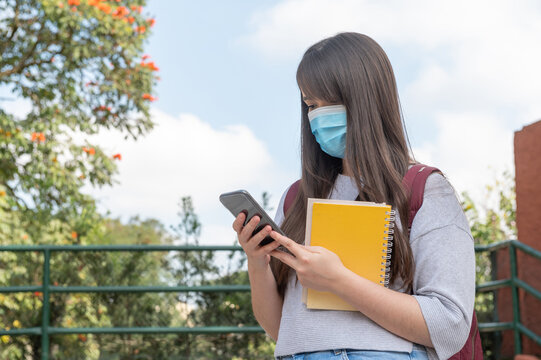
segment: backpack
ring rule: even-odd
[[[417,212],[422,207],[425,186],[428,176],[434,172],[440,172],[437,168],[431,167],[421,164],[416,164],[408,170],[403,179],[403,183],[410,192],[408,231],[410,229],[414,218]],[[479,360],[483,360],[483,351],[478,327],[476,314],[474,309],[469,335],[462,349],[456,354],[449,358],[451,360],[464,360],[468,359]],[[298,180],[290,186],[285,198],[283,207],[284,216],[292,204],[297,194],[301,180]]]

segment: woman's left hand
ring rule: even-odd
[[[278,250],[271,251],[270,255],[278,259],[295,270],[298,278],[302,286],[314,289],[320,291],[333,291],[333,287],[338,285],[338,281],[347,270],[342,263],[339,257],[331,251],[319,246],[310,246],[300,245],[291,239],[276,232],[272,231],[270,235],[273,239],[282,245],[291,252],[291,254]]]

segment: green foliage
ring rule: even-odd
[[[185,358],[220,358],[243,359],[262,359],[271,358],[274,351],[274,342],[264,334],[224,334],[216,335],[195,336],[191,335],[178,335],[177,352]],[[251,296],[249,292],[236,292],[234,293],[203,293],[199,294],[187,293],[180,296],[181,301],[189,305],[192,309],[187,315],[187,323],[191,326],[258,326],[257,322],[253,315],[251,303]],[[228,258],[227,269],[227,274],[222,274],[219,264],[220,260],[216,254],[212,252],[201,251],[180,253],[172,259],[170,271],[175,274],[173,278],[178,279],[179,285],[232,285],[249,284],[248,274],[244,267],[245,256],[236,257],[232,252]],[[179,205],[182,210],[178,213],[181,223],[172,229],[183,244],[195,245],[199,244],[201,225],[195,212],[190,197],[183,197]],[[268,210],[269,195],[264,193],[262,199],[262,205]]]
[[[8,112],[10,99],[0,98],[0,181],[7,208],[22,212],[22,226],[35,241],[43,241],[43,228],[52,226],[53,220],[59,220],[82,236],[97,222],[92,198],[80,191],[86,181],[95,186],[111,185],[116,168],[114,155],[86,141],[85,137],[113,127],[128,136],[136,138],[153,128],[149,113],[150,94],[156,80],[154,63],[140,62],[143,43],[148,34],[149,23],[138,10],[145,2],[137,0],[123,1],[122,6],[115,2],[67,0],[0,0],[0,86],[11,90],[16,98],[26,101],[30,108],[25,118],[19,118]],[[1,243],[10,242],[0,238]]]
[[[112,154],[90,142],[88,137],[108,129],[115,129],[121,136],[137,138],[152,129],[149,111],[157,67],[142,54],[143,45],[153,21],[141,12],[145,0],[106,1],[102,0],[0,0],[0,88],[11,91],[13,98],[0,98],[0,244],[72,244],[113,243],[115,238],[124,243],[168,243],[170,238],[158,222],[134,220],[126,225],[104,218],[97,212],[94,199],[82,191],[83,185],[104,186],[113,184],[117,161],[121,161],[121,154]],[[56,284],[80,284],[102,285],[114,280],[119,284],[135,284],[139,281],[155,284],[165,283],[167,276],[161,269],[164,254],[156,254],[146,257],[141,254],[60,254],[51,257],[51,281]],[[134,304],[141,307],[145,314],[136,320],[168,322],[179,314],[154,314],[155,303],[169,304],[176,301],[174,295],[146,294],[131,301],[88,294],[71,294],[67,296],[53,296],[51,307],[51,323],[63,326],[107,326],[131,318],[124,316]],[[0,328],[39,327],[41,319],[41,293],[0,295]],[[42,255],[37,253],[0,253],[0,286],[41,284]],[[52,348],[56,358],[96,358],[98,344],[88,336],[59,336],[57,346]],[[40,356],[40,337],[4,337],[0,339],[0,358],[19,359]],[[28,106],[28,113],[21,117],[21,111],[9,103],[16,99]]]
[[[475,204],[467,193],[462,194],[464,199],[463,207],[470,224],[471,229],[476,245],[485,245],[510,239],[516,238],[517,234],[516,221],[516,210],[514,178],[506,171],[502,177],[486,187],[485,203]],[[476,294],[475,307],[479,322],[496,322],[495,313],[495,294],[490,292]],[[476,253],[476,284],[484,283],[495,279],[494,268],[496,253],[484,253]],[[497,333],[482,334],[483,347],[487,358],[494,358],[495,346],[499,341]]]
[[[111,154],[90,141],[90,136],[114,128],[121,136],[138,138],[152,129],[149,109],[158,68],[141,51],[153,21],[140,14],[145,0],[108,1],[104,0],[0,0],[0,88],[10,90],[14,98],[0,98],[0,244],[198,244],[201,228],[190,198],[181,199],[178,225],[168,230],[159,221],[134,218],[124,225],[118,220],[105,218],[97,212],[94,199],[82,191],[83,185],[108,186],[113,184],[117,161],[121,161],[121,154]],[[61,327],[162,326],[254,325],[249,293],[235,294],[187,294],[161,293],[129,294],[52,294],[51,299],[51,325]],[[217,257],[212,252],[181,252],[176,254],[125,252],[60,253],[51,256],[51,283],[56,286],[73,285],[198,285],[224,283],[248,283],[241,259],[230,256],[227,275],[221,275]],[[125,359],[214,358],[218,355],[231,358],[255,358],[272,354],[273,344],[262,334],[213,336],[189,335],[80,335],[51,336],[51,357],[57,359]],[[0,294],[0,328],[24,328],[41,326],[42,293]],[[41,253],[0,253],[0,286],[41,284],[43,257]],[[41,338],[35,336],[1,336],[0,358],[19,359],[40,357]],[[10,101],[16,99],[28,105],[28,113],[23,116],[14,114]],[[268,194],[264,194],[263,203],[268,205]]]

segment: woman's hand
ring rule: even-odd
[[[240,213],[236,218],[233,224],[233,228],[237,233],[239,243],[247,255],[249,265],[255,266],[260,269],[267,267],[270,261],[270,253],[281,245],[275,241],[263,246],[259,246],[259,244],[264,238],[270,234],[272,229],[270,225],[266,226],[256,234],[253,237],[252,234],[260,221],[260,216],[255,216],[244,226],[243,226],[246,216],[244,213]]]
[[[302,286],[314,289],[320,291],[334,291],[334,287],[347,270],[342,263],[340,259],[336,254],[325,248],[317,246],[307,246],[301,245],[290,239],[272,230],[270,235],[275,241],[289,250],[291,254],[281,251],[276,250],[271,252],[270,255],[278,259],[295,270]]]

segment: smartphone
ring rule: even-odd
[[[236,217],[243,211],[246,215],[245,226],[253,216],[257,215],[261,219],[258,225],[252,234],[252,236],[256,234],[267,225],[271,226],[273,230],[285,236],[285,235],[272,219],[254,199],[246,190],[239,190],[221,194],[219,198],[221,203]],[[266,236],[258,245],[262,246],[274,241],[270,236]]]

